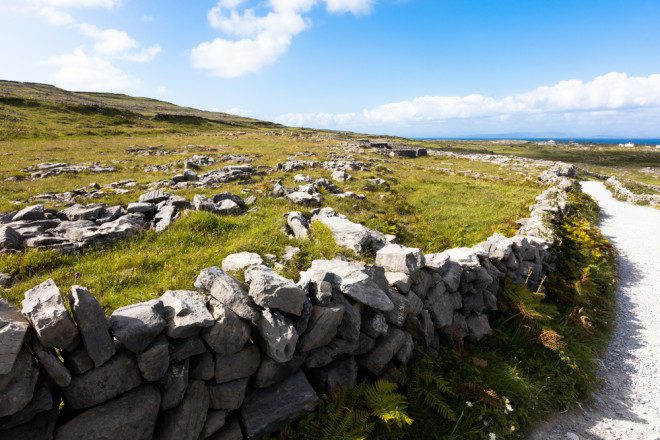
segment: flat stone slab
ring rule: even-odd
[[[162,301],[158,300],[145,301],[147,302],[138,303],[117,309],[112,314],[110,318],[110,324],[112,333],[116,339],[120,341],[124,347],[133,352],[137,353],[141,352],[148,347],[151,343],[165,328],[168,325],[164,318],[164,309]]]
[[[197,440],[204,426],[209,406],[209,398],[204,381],[191,381],[187,389],[183,400],[179,406],[161,414],[161,422],[156,431],[155,440]]]
[[[179,290],[168,290],[160,298],[164,306],[165,315],[165,319],[167,323],[167,336],[174,338],[182,338],[189,337],[197,333],[203,328],[213,326],[215,321],[206,306],[207,298],[195,291]]]
[[[299,316],[301,313],[306,296],[306,292],[299,287],[291,280],[284,278],[268,267],[263,265],[250,266],[245,272],[245,278],[250,284],[249,295],[257,304],[265,308],[274,308],[284,312]]]
[[[0,298],[0,376],[8,374],[11,371],[17,356],[21,349],[29,325],[27,321],[20,312],[20,310],[2,298]]]
[[[86,410],[59,427],[56,434],[55,440],[88,440],[92,439],[115,440],[151,440],[158,413],[160,401],[160,393],[154,385],[146,384],[138,388],[130,391],[118,398],[96,407]]]
[[[247,252],[241,252],[227,255],[222,261],[222,271],[239,271],[247,268],[253,265],[259,265],[263,263],[261,256],[255,253]]]
[[[99,366],[115,355],[115,346],[112,338],[109,332],[109,323],[101,306],[96,298],[85,288],[81,286],[72,286],[69,296],[69,301],[84,344],[90,357],[94,362],[95,366]]]
[[[261,438],[264,434],[268,434],[282,428],[285,424],[298,418],[302,415],[315,410],[318,399],[316,394],[302,372],[299,372],[289,378],[272,387],[257,389],[248,394],[241,411],[241,415],[245,428],[247,438],[251,440]]]
[[[21,410],[32,400],[34,391],[39,375],[39,371],[31,355],[28,350],[24,348],[19,353],[10,372],[6,375],[0,376],[0,417],[8,416],[16,413]]]
[[[423,267],[425,263],[424,255],[420,249],[407,247],[395,244],[388,244],[377,251],[376,256],[375,264],[383,267],[386,271],[395,272],[401,272],[407,274],[411,274],[417,271]]]
[[[213,267],[203,269],[195,282],[195,286],[208,292],[211,297],[224,304],[241,317],[252,322],[257,322],[260,317],[260,311],[241,283],[217,267]]]

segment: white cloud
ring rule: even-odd
[[[212,75],[231,78],[257,71],[271,64],[287,51],[294,37],[309,27],[310,21],[303,15],[318,3],[325,3],[329,12],[334,13],[350,12],[356,15],[368,13],[372,8],[374,0],[269,0],[267,4],[270,10],[264,15],[258,15],[253,8],[241,8],[246,0],[220,0],[207,14],[210,25],[230,38],[217,38],[212,41],[201,43],[191,50],[191,59],[194,67],[209,70]]]
[[[71,24],[75,21],[73,17],[68,13],[54,8],[52,7],[44,6],[42,7],[28,8],[28,12],[32,12],[44,18],[51,24],[55,26],[62,26],[66,25]]]
[[[550,115],[561,115],[565,119],[570,119],[572,114],[587,113],[590,120],[611,118],[623,111],[639,109],[660,109],[660,74],[655,74],[645,77],[631,77],[624,73],[611,72],[588,81],[572,80],[561,81],[553,85],[539,87],[531,91],[504,97],[499,99],[478,94],[472,94],[464,96],[424,96],[405,101],[385,104],[358,112],[337,114],[329,113],[290,113],[281,115],[275,120],[288,125],[326,127],[407,125],[439,123],[450,120],[471,120],[487,118],[493,120],[506,121],[521,117],[528,118],[542,119]]]
[[[106,91],[117,91],[124,90],[137,82],[119,69],[111,64],[107,59],[94,55],[89,55],[81,48],[77,48],[72,53],[51,57],[49,62],[58,68],[54,76],[56,84],[65,88],[83,90]]]
[[[134,62],[141,63],[146,63],[152,61],[162,50],[159,45],[155,45],[150,47],[139,50],[140,51],[124,54],[121,59]]]
[[[100,29],[93,25],[83,23],[78,26],[82,34],[96,41],[94,48],[95,52],[100,54],[113,55],[127,52],[138,47],[138,42],[129,36],[126,32],[114,29]]]
[[[121,0],[27,0],[30,4],[55,7],[60,8],[92,8],[101,7],[110,8],[119,4]]]
[[[241,108],[237,107],[233,107],[222,111],[224,113],[240,116],[246,117],[251,115],[251,111]],[[211,111],[219,111],[221,110],[215,109]]]

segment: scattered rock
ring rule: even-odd
[[[222,260],[222,270],[228,272],[233,272],[243,270],[251,266],[255,265],[259,265],[263,263],[263,259],[256,253],[244,252],[239,253],[231,254],[226,257]]]

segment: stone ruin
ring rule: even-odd
[[[318,210],[315,220],[327,222],[338,243],[360,251],[369,247],[375,250],[375,265],[338,259],[314,261],[298,282],[284,278],[251,254],[231,255],[223,263],[223,269],[244,271],[245,284],[218,267],[202,269],[191,290],[167,290],[159,298],[114,310],[108,319],[94,295],[82,286],[72,286],[67,294],[71,315],[58,286],[51,279],[25,292],[21,310],[1,299],[0,304],[0,439],[125,439],[138,440],[257,439],[314,410],[320,394],[379,377],[391,368],[408,362],[416,345],[432,352],[444,344],[462,344],[464,340],[476,342],[492,333],[487,312],[495,310],[503,277],[541,291],[544,278],[555,269],[551,250],[555,240],[550,223],[560,221],[566,210],[567,193],[576,183],[563,178],[539,196],[521,230],[511,239],[497,234],[471,248],[460,248],[432,254],[393,243],[389,238],[356,224],[330,210]],[[305,236],[310,221],[298,212],[287,215],[287,223],[296,236]],[[201,203],[223,204],[224,200],[197,200]]]

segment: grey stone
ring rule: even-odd
[[[385,276],[389,284],[394,287],[402,293],[405,294],[409,292],[412,286],[413,282],[411,278],[406,274],[402,272],[385,272]]]
[[[21,313],[20,310],[2,298],[0,298],[0,376],[8,374],[11,370],[20,351],[28,329],[29,325]]]
[[[301,315],[303,304],[306,296],[306,292],[297,286],[294,282],[279,275],[274,271],[266,266],[260,265],[249,267],[245,272],[245,278],[250,284],[249,294],[256,304],[266,308],[275,308],[287,313],[295,315]]]
[[[359,345],[359,339],[354,341],[347,341],[340,338],[336,338],[329,343],[329,344],[310,351],[305,361],[305,366],[308,368],[316,368],[326,366],[340,356],[345,355],[353,355],[356,351]]]
[[[396,272],[401,272],[407,274],[411,274],[422,268],[425,264],[424,256],[421,250],[417,248],[410,248],[395,244],[388,244],[377,251],[376,256],[375,264],[384,267],[385,271]]]
[[[133,304],[116,310],[111,314],[110,321],[111,331],[115,338],[121,342],[124,347],[136,353],[142,352],[165,328],[167,324],[164,318],[164,309],[162,301],[158,300],[151,300],[145,302]]]
[[[129,214],[133,213],[150,214],[156,212],[157,208],[155,204],[151,203],[132,202],[127,205],[127,211]]]
[[[0,433],[3,439],[5,438],[13,440],[32,440],[41,439],[48,440],[52,439],[59,412],[59,408],[54,406],[50,411],[42,412],[38,413],[35,417],[28,422],[1,432]]]
[[[94,362],[95,366],[100,366],[115,354],[115,345],[109,333],[109,323],[101,306],[94,296],[85,288],[80,286],[72,286],[69,296],[69,301],[84,344],[87,352]]]
[[[396,359],[402,364],[407,364],[412,356],[414,347],[414,342],[412,336],[408,332],[404,332],[405,334],[405,339],[403,344],[399,351],[396,354]]]
[[[95,220],[102,217],[106,210],[106,204],[94,204],[85,206],[78,204],[72,206],[67,208],[62,211],[68,220],[72,221],[83,220]]]
[[[443,288],[434,288],[429,293],[425,301],[425,308],[429,311],[435,327],[439,329],[447,327],[451,325],[453,320],[454,311],[462,307],[462,299],[460,294],[456,293],[452,293],[452,294],[445,292]]]
[[[206,269],[202,270],[195,283],[196,287],[208,290],[208,294],[215,299],[228,307],[239,316],[252,322],[257,322],[260,317],[260,311],[252,299],[248,296],[247,292],[241,283],[223,271],[216,267],[211,267]]]
[[[318,220],[331,230],[334,238],[338,245],[354,250],[356,252],[363,252],[374,249],[378,249],[384,245],[387,241],[385,235],[369,229],[362,225],[351,221],[343,215],[337,214],[332,208],[322,208],[312,219],[312,221]]]
[[[6,274],[7,273],[0,272],[0,288],[7,288],[11,285],[13,281],[10,275]]]
[[[213,326],[215,321],[206,306],[207,298],[195,291],[177,290],[167,290],[160,298],[164,306],[164,314],[167,325],[167,336],[174,338],[183,338],[191,336],[197,333],[203,328]]]
[[[190,370],[189,375],[191,379],[202,380],[209,380],[213,378],[215,373],[215,365],[213,356],[210,352],[206,351],[203,353],[190,358]]]
[[[36,339],[32,344],[32,351],[38,360],[41,367],[56,385],[60,387],[67,387],[71,382],[72,377],[70,372],[59,359],[56,354],[49,350],[44,348]]]
[[[148,381],[158,381],[164,376],[168,369],[170,360],[169,351],[169,345],[165,337],[160,337],[149,347],[143,352],[137,355],[138,366],[144,379]]]
[[[225,422],[225,426],[216,433],[206,439],[208,440],[244,440],[244,436],[242,432],[238,417],[234,416],[228,416]]]
[[[64,349],[73,349],[78,341],[78,331],[64,305],[60,291],[51,278],[39,285],[25,292],[25,298],[22,302],[22,312],[34,328],[41,343],[46,347],[56,347]]]
[[[360,332],[362,315],[364,307],[361,303],[356,303],[352,304],[346,297],[339,293],[333,293],[333,302],[338,305],[342,305],[345,310],[341,323],[337,330],[337,336],[345,340],[354,342],[358,340]]]
[[[209,396],[203,381],[191,381],[180,405],[172,409],[161,414],[161,422],[156,431],[155,440],[197,440],[204,426],[209,405]]]
[[[255,345],[250,345],[234,355],[216,355],[216,365],[215,378],[218,383],[223,383],[251,376],[259,369],[260,357],[259,351]]]
[[[95,222],[98,226],[104,223],[111,222],[116,220],[120,217],[126,214],[126,210],[121,206],[117,205],[115,206],[106,207],[106,208],[103,214],[96,219]]]
[[[480,315],[478,316],[471,316],[465,319],[466,321],[469,333],[469,339],[476,342],[492,334],[492,330],[489,324],[487,315]]]
[[[208,410],[204,424],[203,428],[198,438],[201,439],[206,439],[218,431],[224,426],[226,417],[227,415],[227,411]]]
[[[387,294],[389,298],[394,305],[393,309],[384,313],[387,322],[398,327],[402,327],[408,314],[410,311],[410,307],[407,298],[399,293],[396,289],[389,287]]]
[[[233,354],[241,350],[249,339],[251,330],[250,325],[242,319],[228,307],[212,299],[210,306],[211,312],[215,320],[215,324],[211,327],[202,330],[201,335],[212,350],[218,354]]]
[[[210,407],[219,410],[235,410],[241,407],[244,400],[249,380],[248,378],[244,378],[220,384],[216,383],[207,383],[207,386],[210,398]]]
[[[16,213],[13,217],[12,221],[15,222],[24,220],[27,221],[45,220],[44,206],[40,204],[26,207]]]
[[[171,364],[160,382],[160,387],[162,398],[160,404],[160,410],[163,411],[173,408],[179,405],[184,396],[188,386],[189,372],[189,360],[186,359],[185,361]]]
[[[112,399],[140,385],[142,380],[135,358],[130,353],[122,352],[99,367],[91,370],[81,375],[73,377],[69,386],[63,389],[64,398],[69,408],[78,409],[91,407]]]
[[[247,438],[251,440],[261,438],[262,435],[271,433],[281,428],[287,423],[296,419],[302,415],[315,409],[318,399],[316,394],[301,371],[286,380],[272,387],[253,390],[247,397],[241,411],[241,415],[245,428]]]
[[[385,318],[383,314],[373,311],[373,309],[368,309],[364,311],[362,318],[361,331],[367,335],[373,338],[377,338],[383,335],[387,334],[389,328]]]
[[[11,370],[8,374],[0,376],[0,417],[2,417],[14,414],[23,409],[32,399],[37,380],[39,375],[39,371],[33,360],[28,350],[24,348],[18,354]]]
[[[442,275],[444,281],[448,289],[452,292],[456,292],[459,290],[461,278],[462,270],[461,265],[453,261],[449,261],[445,266],[445,269]]]
[[[53,409],[53,397],[48,387],[45,383],[42,383],[37,386],[32,399],[23,409],[15,413],[0,419],[0,437],[3,435],[3,431],[7,430],[33,420],[35,416],[39,413]]]
[[[61,353],[65,364],[72,374],[79,375],[94,368],[94,362],[88,354],[83,344],[79,344],[73,351]]]
[[[263,388],[271,386],[289,377],[299,370],[305,359],[306,355],[302,353],[295,353],[290,361],[283,363],[278,362],[267,356],[263,356],[259,368],[251,381],[253,386],[259,388]]]
[[[294,211],[287,214],[286,219],[287,224],[296,239],[304,239],[308,237],[309,231],[309,223],[305,217],[299,211]]]
[[[327,366],[321,368],[308,370],[308,376],[310,381],[319,393],[330,394],[339,390],[340,388],[349,390],[355,387],[357,379],[358,367],[354,357],[350,356],[345,358],[336,360]]]
[[[61,426],[57,430],[56,440],[89,440],[93,439],[114,440],[151,440],[158,414],[160,395],[155,386],[146,384],[113,400],[99,406],[87,410],[79,414]]]
[[[195,335],[188,338],[173,339],[170,343],[170,362],[174,363],[182,361],[196,355],[198,355],[206,351],[206,348],[200,336]]]
[[[319,193],[315,193],[311,194],[307,192],[303,191],[295,191],[291,193],[285,195],[293,203],[305,206],[311,207],[315,207],[320,206],[323,201],[323,197]]]
[[[16,230],[9,226],[0,226],[0,250],[20,250],[21,246],[21,236]]]
[[[294,353],[299,336],[289,318],[275,310],[265,309],[262,313],[262,318],[258,323],[257,328],[264,351],[272,358],[279,362],[285,362],[290,361]]]
[[[353,354],[357,356],[371,352],[374,348],[376,343],[374,338],[370,337],[364,333],[360,333],[358,340],[357,348],[354,350]]]
[[[160,208],[154,217],[154,229],[158,232],[165,230],[172,222],[176,213],[176,208],[172,205],[166,205]]]
[[[139,196],[139,202],[144,203],[148,203],[157,204],[168,199],[171,195],[171,194],[161,189],[157,189],[159,190],[150,191]]]
[[[335,336],[337,332],[337,328],[341,323],[344,313],[344,306],[328,307],[313,306],[312,312],[307,331],[300,338],[298,345],[299,351],[308,351],[325,345],[331,341]]]
[[[367,354],[358,357],[356,362],[363,368],[376,375],[380,375],[388,364],[400,350],[406,341],[406,332],[395,328],[391,328],[388,334],[378,339],[374,350]]]

